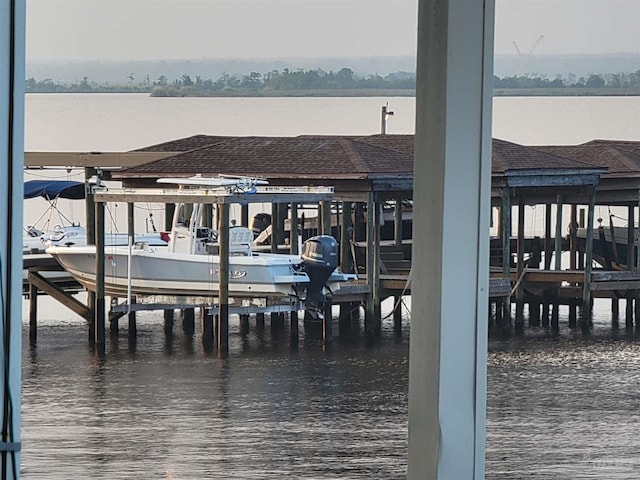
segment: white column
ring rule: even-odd
[[[2,406],[0,410],[0,478],[14,479],[19,477],[20,459],[20,405],[21,367],[21,331],[22,245],[21,241],[23,196],[24,123],[25,1],[0,0],[0,98],[0,213],[3,225],[0,231],[0,293],[1,297],[0,308],[0,350],[1,354],[0,385],[0,395]]]
[[[491,145],[491,119],[494,0],[419,0],[414,187],[412,310],[410,348],[409,419],[409,479],[482,479],[484,474],[486,398],[486,372]]]

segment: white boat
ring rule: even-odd
[[[32,225],[26,226],[23,238],[23,255],[44,253],[49,245],[82,246],[87,245],[87,236],[86,229],[78,224],[68,220],[57,208],[57,202],[59,198],[70,199],[83,199],[85,195],[85,184],[80,182],[65,180],[32,180],[24,183],[24,199],[43,197],[49,204],[47,211],[40,218],[46,218],[45,225],[39,228]],[[160,232],[136,233],[133,242],[146,242],[151,245],[158,246],[166,246],[167,242]],[[110,232],[105,235],[105,245],[128,245],[128,233]],[[60,219],[60,223],[49,228],[54,214]]]
[[[220,261],[217,231],[205,225],[203,221],[204,206],[200,204],[178,204],[176,208],[168,248],[159,248],[140,243],[132,247],[105,246],[105,273],[104,280],[106,294],[114,296],[137,295],[205,296],[214,297],[218,295]],[[337,269],[337,242],[333,237],[325,236],[314,237],[303,244],[302,255],[292,255],[257,252],[252,249],[254,237],[251,229],[233,226],[229,230],[229,271],[228,292],[230,297],[292,297],[306,301],[308,307],[319,307],[324,300],[325,289],[338,290],[339,282],[354,279],[355,275],[343,274]],[[96,246],[59,246],[50,246],[47,251],[80,283],[90,290],[96,290]],[[215,178],[208,180],[207,186],[219,185],[228,188],[228,179],[218,185]],[[202,186],[203,178],[199,176],[196,185]],[[188,179],[173,179],[177,182],[188,182]]]

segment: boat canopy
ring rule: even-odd
[[[81,199],[85,198],[85,184],[81,182],[66,180],[32,180],[24,183],[24,198],[26,199],[38,197],[42,197],[48,200],[59,198],[74,199]]]

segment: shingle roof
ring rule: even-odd
[[[163,143],[141,148],[133,151],[140,152],[184,152],[210,145],[223,141],[228,140],[230,137],[199,134],[189,137],[168,141]]]
[[[509,171],[521,170],[590,170],[601,166],[577,160],[573,157],[556,155],[551,152],[544,151],[538,148],[524,146],[498,139],[493,139],[492,150],[492,174],[498,174],[505,173]]]
[[[183,152],[173,156],[113,173],[113,178],[175,176],[190,176],[198,173],[213,176],[219,174],[248,175],[272,178],[361,179],[390,176],[413,176],[414,135],[378,135],[365,136],[343,136],[305,135],[294,137],[229,137],[197,135],[143,148],[137,151],[154,151]],[[545,170],[587,170],[609,168],[609,173],[640,172],[640,142],[594,140],[584,145],[529,147],[498,139],[492,139],[492,175],[503,175],[508,171]]]
[[[581,145],[559,146],[541,146],[536,148],[549,153],[567,158],[576,159],[594,166],[603,167],[607,167],[609,175],[640,174],[640,142],[607,141],[599,140],[595,140]]]
[[[216,143],[190,149],[180,154],[118,172],[114,177],[149,176],[188,176],[198,173],[206,175],[228,174],[286,178],[308,177],[312,178],[345,179],[354,179],[388,175],[405,175],[409,176],[413,174],[413,156],[401,152],[384,148],[360,141],[353,137],[329,136],[299,136],[297,137],[227,137],[223,140],[216,136]],[[190,145],[191,138],[181,140],[183,149],[196,145],[204,139],[199,138]],[[156,147],[146,147],[146,151],[153,151]]]
[[[523,170],[557,169],[574,170],[592,169],[595,165],[580,161],[575,158],[554,155],[553,152],[545,152],[533,147],[524,146],[503,140],[493,138],[492,143],[492,174],[503,174],[508,171]],[[405,153],[413,157],[414,150],[414,135],[373,135],[368,137],[356,137],[361,141]]]

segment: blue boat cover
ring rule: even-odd
[[[76,199],[81,199],[85,198],[85,185],[81,182],[66,180],[32,180],[24,183],[24,199],[34,198],[39,196],[49,200],[57,198]]]

